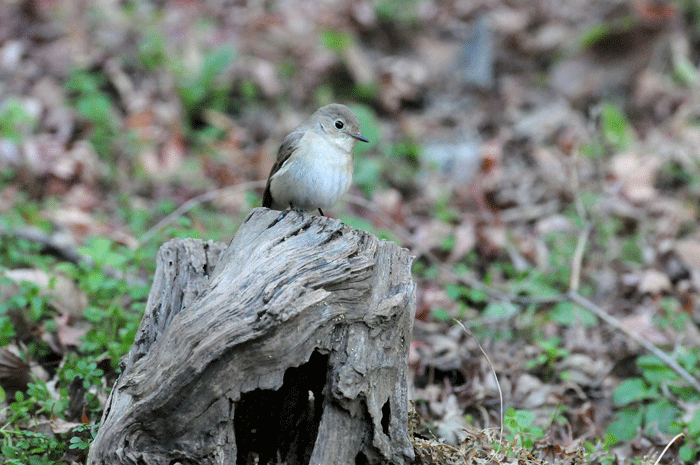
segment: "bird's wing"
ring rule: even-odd
[[[269,175],[263,197],[262,207],[271,208],[273,199],[270,190],[271,180],[273,176],[284,164],[290,157],[292,153],[296,150],[305,133],[304,131],[295,131],[286,136],[281,143],[278,153],[276,161],[271,170]]]

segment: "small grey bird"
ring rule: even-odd
[[[322,216],[322,208],[329,208],[336,204],[349,188],[352,180],[354,155],[352,151],[356,141],[369,142],[360,132],[359,122],[356,116],[346,105],[332,104],[320,108],[284,138],[278,152],[277,159],[271,170],[263,196],[262,207],[278,209],[290,208],[307,210],[316,208]]]

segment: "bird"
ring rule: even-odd
[[[276,160],[270,172],[263,196],[262,206],[279,210],[289,208],[297,210],[305,210],[318,209],[320,215],[325,216],[322,209],[333,207],[349,188],[352,180],[354,156],[353,149],[356,141],[369,142],[361,133],[358,118],[347,106],[340,104],[330,104],[320,108],[284,138],[279,148]]]

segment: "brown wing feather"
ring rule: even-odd
[[[281,143],[275,163],[271,169],[263,196],[262,206],[268,208],[272,208],[273,199],[270,190],[271,180],[273,176],[284,164],[290,157],[297,148],[301,139],[305,133],[304,131],[295,131],[286,136]]]

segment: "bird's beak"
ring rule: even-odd
[[[367,142],[369,142],[369,140],[363,136],[364,135],[357,133],[359,134],[351,134],[352,137],[360,141]]]

